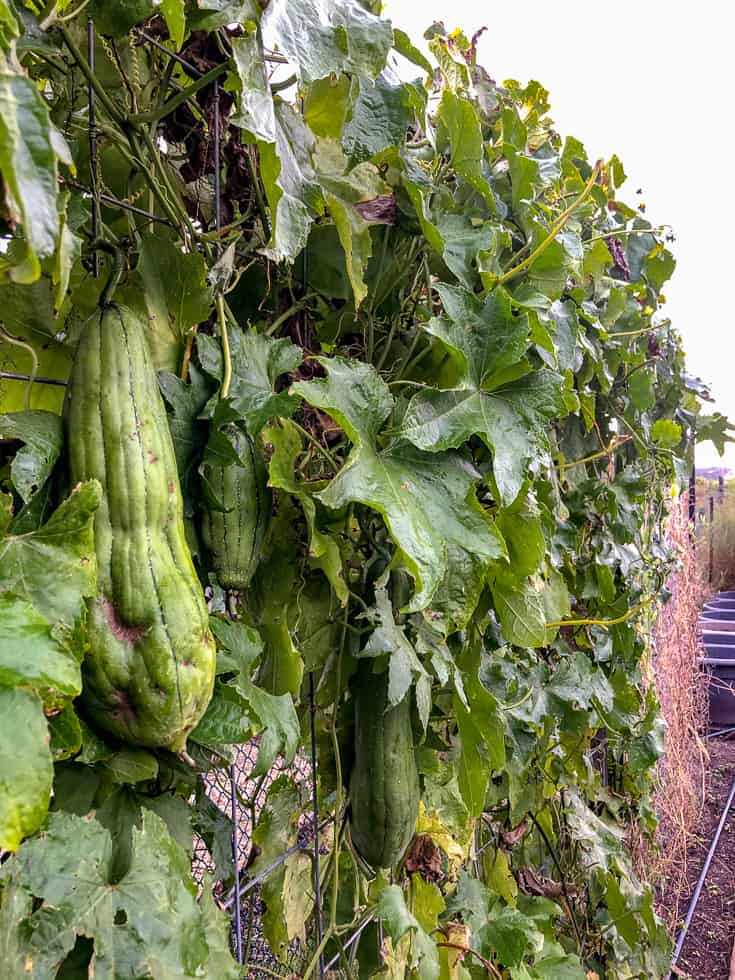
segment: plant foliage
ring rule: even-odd
[[[323,869],[324,940],[315,944],[312,866],[298,849],[263,886],[265,934],[280,957],[301,940],[300,977],[313,976],[321,953],[359,976],[518,980],[659,977],[667,971],[668,939],[630,857],[629,831],[655,826],[648,793],[663,734],[647,670],[651,616],[672,560],[659,535],[670,486],[685,475],[703,388],[686,374],[680,340],[661,312],[674,263],[663,233],[617,195],[626,177],[619,159],[591,162],[580,142],[557,134],[541,84],[496,83],[476,62],[474,39],[430,27],[428,57],[361,0],[137,0],[118,4],[0,0],[0,163],[4,194],[0,264],[2,369],[64,380],[82,323],[94,312],[107,271],[96,277],[92,229],[126,255],[118,298],[145,318],[173,435],[192,549],[211,595],[219,667],[214,696],[183,757],[104,740],[78,711],[87,601],[96,593],[93,524],[100,485],[65,488],[59,386],[0,381],[0,846],[3,850],[0,947],[11,976],[180,977],[238,975],[207,882],[200,904],[188,872],[192,831],[199,829],[216,857],[220,889],[232,883],[228,821],[197,788],[200,774],[228,759],[232,745],[260,735],[256,777],[296,755],[308,731],[310,677],[315,689],[320,801],[333,819]],[[411,698],[421,795],[418,835],[396,877],[371,876],[350,845],[347,829],[353,675],[362,657],[389,671],[387,704]],[[221,507],[206,472],[238,462],[231,426],[246,430],[267,462],[273,507],[263,558],[246,593],[226,596],[216,587],[200,537],[202,507]],[[304,789],[279,779],[272,784],[254,832],[253,874],[296,843]],[[716,416],[701,433],[723,443],[730,425]],[[97,114],[91,156],[88,124],[90,83]],[[91,67],[86,16],[96,27]]]

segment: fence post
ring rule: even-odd
[[[714,552],[714,528],[713,524],[714,520],[714,495],[711,494],[709,498],[709,559],[708,580],[711,585],[713,578]]]

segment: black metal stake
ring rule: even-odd
[[[0,379],[9,380],[25,381],[27,382],[33,380],[34,383],[38,383],[66,387],[66,382],[62,380],[30,375],[21,373],[0,371]]]
[[[321,901],[319,812],[318,802],[317,763],[316,734],[316,708],[313,672],[309,672],[310,719],[311,739],[311,769],[314,839],[314,885],[317,944],[321,945],[323,937],[323,925]],[[321,952],[318,966],[320,979],[324,977],[324,956]],[[334,874],[339,874],[336,867]]]
[[[711,584],[713,580],[714,556],[714,496],[710,494],[709,501],[709,557],[708,582]]]
[[[234,886],[235,890],[234,901],[235,949],[238,963],[243,964],[243,958],[241,916],[241,906],[239,864],[239,823],[238,802],[236,769],[233,764],[230,768],[231,798],[232,839],[234,875]]]
[[[91,82],[88,82],[88,133],[90,184],[92,195],[91,231],[93,240],[97,240],[99,233],[99,208],[97,180],[97,153],[95,92]],[[94,46],[95,36],[93,20],[90,16],[87,21],[87,42],[88,50],[87,54],[89,66],[92,73],[95,69],[95,55]],[[92,257],[93,265],[93,273],[96,279],[100,273],[99,253],[95,250]]]
[[[311,740],[311,766],[313,818],[315,832],[314,849],[314,879],[315,913],[317,937],[317,944],[321,945],[323,938],[323,921],[321,896],[320,861],[319,816],[317,770],[316,727],[316,708],[313,670],[309,675],[310,716]],[[306,246],[302,253],[302,285],[303,295],[307,293],[308,260]],[[324,951],[319,956],[318,968],[320,980],[324,977],[325,972]],[[306,333],[306,315],[305,310],[302,314],[302,341]],[[304,100],[301,99],[301,111],[304,112]],[[334,872],[337,876],[340,870],[335,866]]]
[[[233,764],[230,768],[230,779],[233,857],[234,869],[234,921],[236,957],[239,964],[243,963],[241,908],[239,865],[239,814],[236,769]],[[215,226],[218,232],[221,227],[221,187],[220,170],[221,162],[219,104],[220,84],[215,80],[213,96],[213,135],[215,218]]]

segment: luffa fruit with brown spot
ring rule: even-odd
[[[131,310],[108,302],[86,323],[79,340],[64,407],[71,484],[94,478],[102,482],[103,498],[95,520],[95,543],[98,562],[98,597],[88,612],[89,650],[84,665],[83,707],[95,723],[130,743],[179,751],[209,704],[214,681],[215,649],[203,593],[185,540],[182,502],[172,442],[142,322]]]

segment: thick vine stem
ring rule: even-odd
[[[228,398],[232,377],[232,365],[226,316],[225,315],[223,294],[218,293],[215,300],[221,337],[221,341],[223,360],[223,375],[220,394],[222,399]]]
[[[138,125],[155,123],[171,113],[180,105],[189,100],[197,93],[229,70],[229,64],[225,62],[217,65],[190,85],[178,92],[162,105],[148,112],[132,114],[129,118],[130,125]]]
[[[566,620],[547,623],[545,625],[547,629],[552,628],[574,627],[591,625],[598,626],[605,628],[623,623],[630,619],[640,610],[654,601],[655,595],[645,599],[633,606],[620,616],[613,619],[602,620],[604,619],[587,618]]]
[[[530,254],[523,260],[499,277],[494,286],[502,285],[507,281],[526,269],[548,248],[577,208],[585,201],[592,191],[595,185],[601,169],[601,162],[598,160],[583,190],[552,224],[550,232]]]
[[[113,266],[107,281],[104,286],[100,296],[99,304],[102,308],[106,306],[111,302],[115,291],[121,279],[124,265],[124,253],[120,248],[103,239],[95,239],[90,246],[90,251],[95,252],[102,251],[110,255],[113,259]]]

